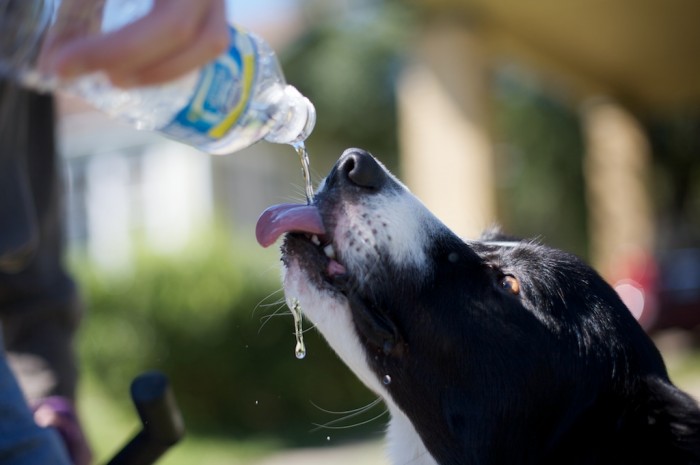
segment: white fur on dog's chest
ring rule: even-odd
[[[429,453],[411,422],[395,404],[377,376],[368,366],[365,353],[353,328],[350,311],[340,300],[329,299],[325,292],[311,285],[299,268],[298,263],[290,262],[283,278],[287,298],[298,298],[301,307],[323,335],[333,334],[333,338],[326,338],[329,344],[367,387],[382,397],[389,408],[391,418],[387,433],[388,439],[388,454],[391,465],[438,465]]]
[[[410,420],[395,406],[390,406],[391,416],[392,416],[387,433],[388,443],[388,454],[392,465],[438,465],[432,455],[428,452]]]

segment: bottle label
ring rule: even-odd
[[[179,140],[184,140],[193,145],[203,145],[220,139],[235,125],[247,108],[250,98],[256,71],[256,45],[248,35],[230,27],[230,45],[228,51],[200,71],[199,79],[189,103],[178,113],[171,123],[160,130],[164,133]]]

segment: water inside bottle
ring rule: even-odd
[[[310,174],[310,163],[307,149],[306,149],[304,141],[300,141],[292,144],[296,151],[299,157],[302,167],[302,172],[305,184],[305,192],[307,204],[312,204],[314,197],[314,192]]]

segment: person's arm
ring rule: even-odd
[[[209,62],[225,51],[229,42],[229,33],[224,0],[155,0],[153,8],[146,16],[118,30],[105,34],[96,34],[96,25],[85,18],[94,17],[92,10],[102,8],[103,0],[63,0],[58,18],[60,22],[58,32],[52,39],[52,46],[46,57],[49,68],[63,78],[72,78],[82,74],[98,71],[105,72],[115,85],[126,87],[161,83],[178,77]]]

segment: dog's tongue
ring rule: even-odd
[[[256,225],[256,238],[260,245],[267,247],[272,244],[283,234],[287,232],[300,232],[314,234],[322,234],[326,232],[318,210],[315,206],[310,205],[288,204],[281,204],[272,206],[266,209],[259,218]]]

